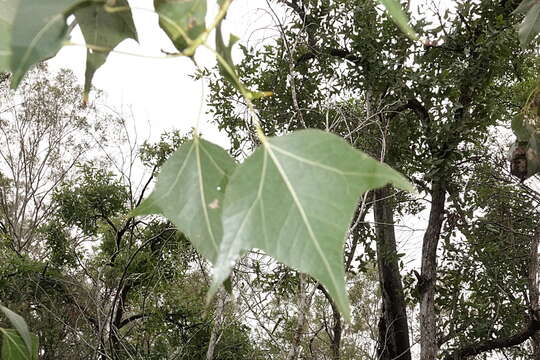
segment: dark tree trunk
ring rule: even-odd
[[[442,225],[444,218],[444,213],[446,194],[446,189],[445,182],[442,178],[432,181],[431,196],[432,200],[428,226],[423,239],[423,243],[421,265],[421,276],[419,280],[418,288],[420,296],[420,326],[421,360],[433,360],[437,359],[438,348],[437,337],[436,316],[434,300],[434,294],[436,278],[437,264],[436,254]]]
[[[381,360],[411,360],[408,324],[403,289],[399,269],[394,228],[393,209],[389,197],[392,193],[390,186],[375,190],[374,214],[377,240],[377,258],[379,273],[379,279],[382,295],[382,313],[379,325],[379,338],[378,355]]]
[[[535,233],[532,240],[529,257],[528,280],[529,293],[530,311],[532,316],[537,320],[540,313],[539,302],[538,273],[538,249],[540,241],[540,225],[535,229]],[[533,347],[533,360],[540,360],[540,332],[537,330],[531,338]]]
[[[328,301],[331,306],[332,310],[332,314],[333,322],[331,331],[327,330],[331,343],[330,345],[331,349],[331,360],[341,360],[341,349],[342,327],[341,316],[339,310],[336,305],[332,298],[328,292],[320,283],[317,287],[324,295]]]

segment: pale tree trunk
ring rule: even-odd
[[[533,317],[537,319],[540,314],[539,304],[538,271],[538,248],[540,240],[540,224],[536,229],[532,240],[529,258],[529,263],[528,280],[530,308]],[[533,360],[540,360],[540,332],[537,330],[531,338],[533,347]]]
[[[301,343],[305,332],[305,328],[308,320],[309,309],[311,304],[311,299],[313,295],[313,291],[308,294],[307,290],[308,280],[308,276],[304,274],[300,274],[299,278],[298,299],[298,312],[296,329],[292,339],[291,347],[286,357],[286,360],[297,360],[300,352]]]
[[[444,221],[444,211],[446,195],[446,188],[444,178],[438,178],[432,182],[431,196],[432,200],[428,226],[423,239],[421,266],[421,275],[419,281],[418,287],[420,295],[420,341],[421,349],[420,360],[433,360],[437,359],[438,349],[435,305],[434,300],[434,293],[436,280],[437,262],[436,253],[443,221]]]
[[[377,351],[379,360],[411,360],[408,324],[405,301],[399,268],[394,227],[393,209],[390,201],[391,187],[387,186],[374,191],[374,214],[377,242],[377,260],[379,272],[379,280],[382,296],[382,312],[379,324],[379,342]]]
[[[213,360],[214,356],[215,349],[221,337],[225,315],[224,312],[225,306],[228,296],[227,292],[220,291],[217,295],[215,319],[212,329],[206,356],[206,360]]]

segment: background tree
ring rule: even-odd
[[[476,232],[447,233],[444,224],[449,221],[449,198],[457,186],[461,195],[474,173],[465,173],[466,166],[481,159],[491,159],[488,148],[484,146],[490,129],[510,122],[521,106],[509,90],[534,75],[534,55],[520,48],[512,27],[517,20],[510,15],[519,2],[507,1],[496,3],[489,1],[457,2],[446,11],[421,4],[422,13],[429,13],[433,20],[417,19],[416,30],[427,39],[438,39],[434,44],[425,45],[408,41],[372,2],[299,1],[277,1],[273,5],[286,12],[286,18],[275,18],[279,35],[274,44],[244,48],[244,59],[239,69],[240,78],[251,88],[272,90],[275,96],[257,100],[258,115],[266,133],[281,133],[304,127],[316,127],[338,133],[356,146],[387,162],[409,176],[429,202],[403,197],[391,190],[375,192],[375,211],[377,260],[383,297],[379,344],[379,355],[384,358],[410,358],[410,344],[405,296],[399,292],[401,279],[400,256],[392,240],[396,221],[425,207],[429,214],[422,244],[421,266],[414,284],[407,279],[408,293],[413,293],[419,305],[421,359],[438,359],[440,346],[448,345],[444,340],[453,337],[453,331],[441,333],[443,323],[452,323],[451,312],[439,303],[437,289],[446,287],[446,268],[438,269],[437,265],[447,261],[440,242],[452,243],[465,234],[464,241],[471,245],[480,234]],[[253,125],[244,116],[242,101],[225,82],[213,80],[210,104],[216,121],[232,138],[235,151],[240,151],[252,140]],[[454,342],[452,348],[467,347],[472,339],[481,341],[480,331],[467,342]],[[524,285],[527,280],[527,273],[514,270],[511,275]],[[467,204],[474,209],[485,208],[478,198],[467,198]],[[344,115],[344,107],[339,103],[352,104],[358,111]],[[450,292],[459,298],[463,292],[460,284]],[[510,316],[506,334],[512,334],[515,329]],[[512,312],[517,317],[530,316],[514,308]],[[474,304],[489,303],[487,298],[477,298]],[[477,210],[471,210],[471,216],[481,222]],[[532,235],[530,229],[523,234],[529,242]],[[534,209],[535,203],[525,203],[528,210]],[[528,252],[530,247],[524,246],[523,251]]]

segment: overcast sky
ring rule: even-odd
[[[126,115],[133,114],[139,138],[156,140],[163,131],[178,129],[188,132],[190,128],[195,127],[200,113],[201,115],[199,129],[205,138],[224,146],[229,145],[226,137],[220,134],[205,115],[205,95],[202,82],[195,82],[188,76],[197,70],[188,58],[166,58],[161,51],[176,52],[172,44],[158,26],[158,18],[152,11],[152,2],[148,0],[129,0],[133,10],[133,15],[139,38],[139,43],[132,40],[127,40],[120,44],[109,56],[106,63],[96,73],[93,83],[95,87],[104,91],[107,96],[107,105],[123,111]],[[269,32],[264,30],[272,26],[272,19],[266,10],[267,6],[265,0],[235,0],[231,6],[224,25],[224,31],[228,30],[240,37],[243,43],[268,36]],[[54,69],[71,68],[83,84],[86,49],[82,46],[66,46],[48,64]],[[201,66],[213,67],[215,63],[214,55],[204,49],[199,49],[196,58]],[[209,1],[208,23],[218,11],[214,1]],[[72,35],[72,42],[80,44],[84,43],[81,33],[76,29]],[[139,54],[142,56],[125,55],[119,52]],[[209,43],[213,46],[214,37],[210,36]]]

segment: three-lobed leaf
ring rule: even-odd
[[[85,79],[85,84],[84,88],[86,95],[90,91],[92,79],[98,68],[104,64],[111,50],[124,40],[130,38],[136,41],[138,40],[137,34],[133,20],[131,10],[126,0],[118,0],[112,9],[107,9],[104,2],[92,2],[81,8],[76,10],[74,14],[81,29],[86,43],[88,47],[87,52]]]
[[[196,249],[211,262],[215,262],[219,250],[223,232],[221,218],[224,193],[229,177],[236,167],[235,162],[225,150],[218,146],[195,136],[194,139],[183,144],[166,162],[161,169],[156,186],[152,194],[134,211],[133,215],[162,214],[172,221],[190,240]]]
[[[210,297],[229,275],[239,255],[245,250],[257,247],[279,261],[311,275],[327,288],[345,318],[350,319],[350,311],[345,286],[343,259],[343,249],[346,232],[352,218],[359,197],[363,192],[391,183],[403,189],[412,189],[409,183],[396,171],[353,148],[338,136],[317,130],[304,130],[286,136],[267,139],[264,144],[235,171],[227,186],[222,217],[224,233],[218,259],[214,269],[214,278],[209,295]]]
[[[154,0],[154,7],[159,16],[159,25],[169,37],[179,52],[183,52],[191,45],[190,43],[199,37],[206,29],[205,18],[207,11],[207,0]]]

